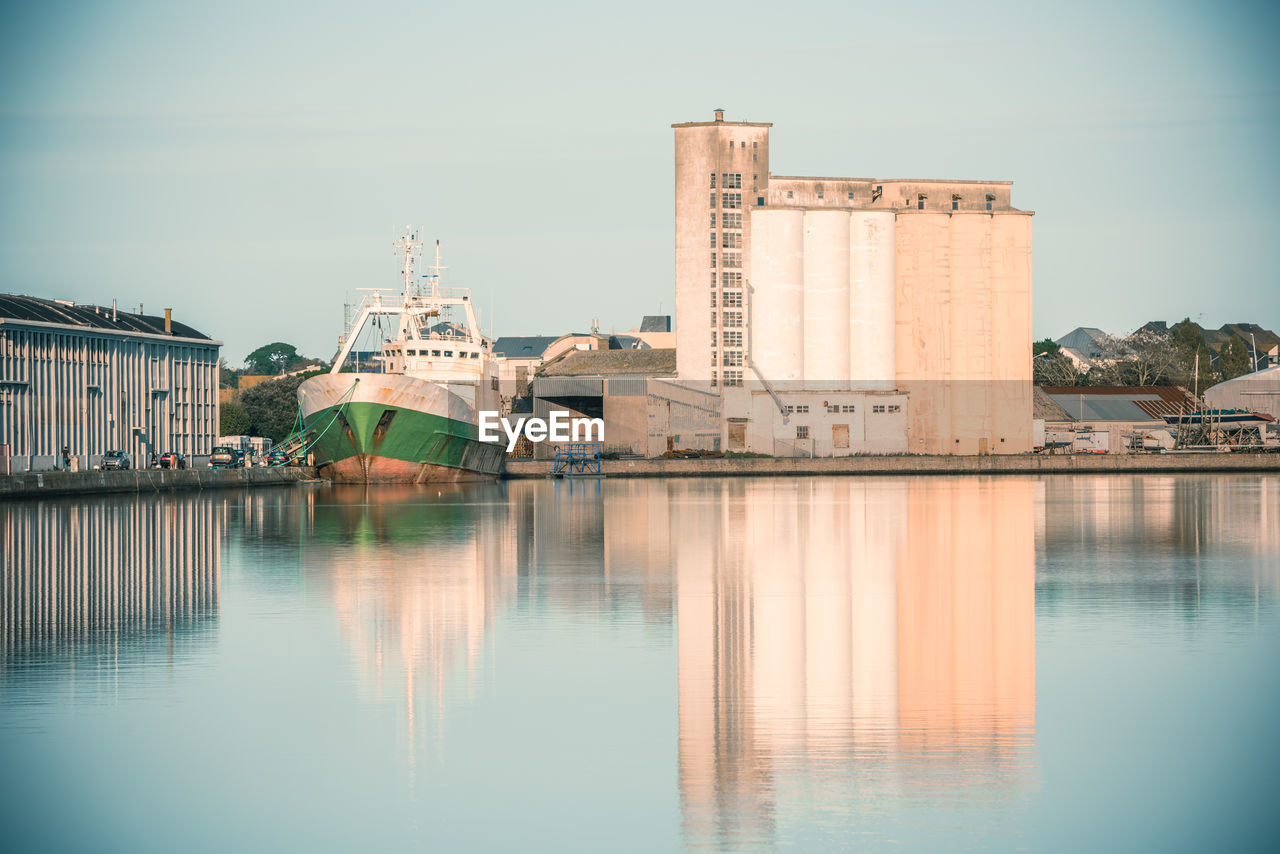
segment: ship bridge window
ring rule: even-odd
[[[470,358],[475,359],[479,358],[479,353],[477,352],[473,352],[470,354]]]
[[[432,350],[431,352],[432,356],[436,357],[440,357],[442,351],[438,350]]]
[[[453,355],[453,351],[445,351],[444,354],[445,357],[452,357]]]

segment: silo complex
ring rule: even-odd
[[[751,253],[751,268],[756,281],[750,294],[751,356],[756,369],[769,382],[801,382],[805,377],[805,256],[804,247],[805,211],[797,209],[760,209],[751,213],[753,239]]]
[[[807,388],[848,388],[850,376],[849,346],[850,280],[849,212],[845,210],[806,210],[804,214],[803,267],[804,294],[803,303],[804,380]]]
[[[853,388],[894,389],[896,380],[895,335],[895,214],[890,211],[856,211],[851,214],[849,226],[850,260],[850,328],[849,332],[850,378]]]

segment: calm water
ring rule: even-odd
[[[1280,476],[525,481],[448,491],[393,488],[294,489],[0,505],[0,562],[0,846],[9,851],[577,851],[766,850],[1220,851],[1268,849],[1280,830],[1275,794],[1280,770]]]

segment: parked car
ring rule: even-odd
[[[131,468],[131,464],[130,459],[127,453],[121,450],[108,450],[103,455],[96,468],[100,470],[127,470]]]
[[[266,455],[264,465],[271,467],[292,465],[293,461],[291,456],[283,451],[279,450],[272,450]]]
[[[241,450],[225,446],[214,447],[210,457],[210,468],[244,468],[244,456]]]
[[[172,453],[162,454],[158,459],[158,467],[162,469],[183,469],[187,468],[187,462],[185,456],[179,453],[171,452]]]

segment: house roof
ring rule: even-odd
[[[209,336],[177,320],[171,322],[172,333],[166,333],[164,317],[121,311],[94,305],[77,305],[68,301],[53,300],[23,295],[0,294],[0,318],[67,325],[81,328],[211,340]]]
[[[497,339],[493,345],[493,351],[495,355],[507,358],[540,358],[549,346],[563,336],[504,336]]]
[[[1166,415],[1177,415],[1198,409],[1195,399],[1185,388],[1168,386],[1111,387],[1107,386],[1047,387],[1041,389],[1074,420],[1093,421],[1143,421],[1160,420]]]
[[[671,332],[671,315],[653,316],[645,315],[642,320],[639,331],[642,332]]]
[[[538,376],[676,376],[676,349],[619,349],[586,351],[573,350],[544,365],[538,372]]]

